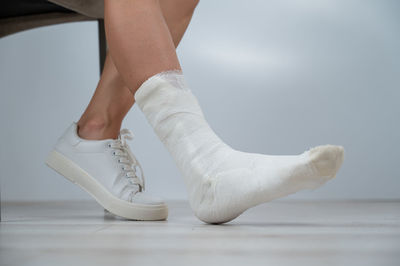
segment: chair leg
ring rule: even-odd
[[[99,55],[100,69],[100,73],[101,75],[104,66],[106,55],[107,48],[106,37],[105,33],[104,20],[103,19],[99,19],[98,22],[98,28],[99,46]]]

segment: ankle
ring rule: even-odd
[[[84,139],[92,140],[113,139],[117,138],[120,130],[120,124],[114,123],[103,118],[93,118],[83,119],[81,118],[77,125],[79,126],[77,131],[78,136]]]

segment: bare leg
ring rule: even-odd
[[[102,75],[95,92],[87,108],[78,122],[79,130],[79,134],[82,138],[89,139],[98,139],[117,138],[123,119],[134,103],[134,97],[123,81],[113,62],[111,56],[107,55],[105,66]],[[160,5],[164,19],[167,25],[175,47],[177,47],[187,28],[198,0],[160,0]]]
[[[180,69],[180,65],[175,50],[174,44],[161,10],[158,0],[122,0],[114,1],[105,0],[105,26],[110,52],[114,62],[125,83],[130,89],[133,94],[145,80],[155,74],[167,70]]]

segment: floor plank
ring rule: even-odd
[[[169,202],[170,214],[167,221],[147,222],[129,221],[115,217],[105,211],[94,202],[37,202],[3,203],[2,221],[0,225],[0,266],[27,265],[120,265],[124,264],[155,265],[269,265],[357,265],[400,265],[400,201],[302,201],[284,200],[269,203],[252,209],[232,222],[222,225],[207,225],[196,219],[185,202]]]

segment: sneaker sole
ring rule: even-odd
[[[127,219],[147,221],[164,220],[168,217],[168,209],[166,204],[149,205],[133,203],[129,203],[116,197],[101,185],[96,179],[91,176],[84,170],[75,163],[60,153],[55,150],[53,150],[49,155],[46,161],[47,165],[73,183],[79,186],[93,197],[102,207],[115,215],[120,216]]]

